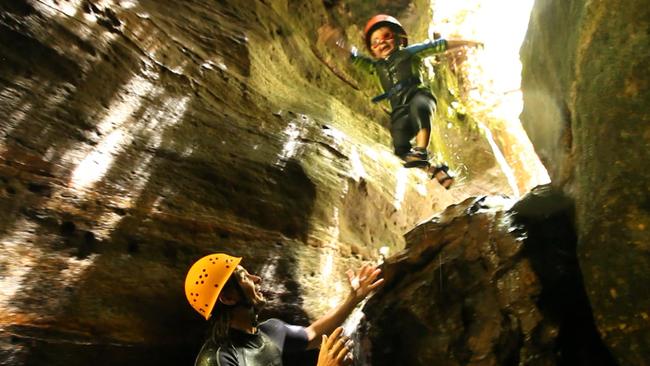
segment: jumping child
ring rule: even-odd
[[[354,46],[349,50],[352,64],[378,77],[384,93],[373,98],[373,102],[388,100],[391,107],[390,119],[391,123],[390,130],[395,154],[405,162],[404,166],[408,168],[417,167],[427,170],[444,187],[448,189],[453,183],[453,179],[446,164],[431,165],[429,161],[430,157],[427,148],[430,142],[431,118],[435,115],[436,99],[428,88],[423,85],[420,73],[421,61],[426,57],[464,46],[477,46],[481,44],[473,41],[440,39],[433,41],[427,41],[409,46],[406,32],[400,22],[392,16],[380,14],[371,18],[367,23],[364,30],[365,45],[372,57],[361,55]],[[410,143],[415,137],[415,147]],[[341,41],[336,43],[341,48]]]

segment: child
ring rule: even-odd
[[[395,154],[405,161],[404,166],[408,168],[419,167],[428,170],[447,190],[454,181],[445,164],[430,166],[428,150],[431,128],[431,120],[436,108],[436,100],[428,88],[424,87],[420,75],[420,65],[423,58],[455,48],[463,46],[476,46],[481,44],[471,41],[438,39],[409,46],[406,32],[398,20],[388,15],[380,14],[371,18],[366,25],[364,31],[365,44],[372,57],[363,56],[353,47],[350,51],[350,56],[354,65],[378,77],[384,93],[373,98],[373,102],[388,100],[391,106],[391,133]],[[415,147],[410,141],[415,137]],[[337,42],[340,48],[342,42]]]

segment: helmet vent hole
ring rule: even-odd
[[[201,284],[205,284],[204,283],[203,279],[201,282],[200,280]]]
[[[217,288],[220,286],[217,284],[215,284],[214,287]]]
[[[207,278],[208,276],[208,274],[203,275]]]

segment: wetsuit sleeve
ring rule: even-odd
[[[444,52],[448,49],[447,42],[445,39],[437,39],[439,40],[431,41],[429,40],[422,43],[416,44],[406,47],[406,50],[410,53],[420,58],[423,58]]]
[[[350,59],[353,65],[359,69],[371,74],[375,74],[375,66],[373,61],[370,57],[360,54],[354,46],[350,51]]]
[[[274,343],[279,347],[282,352],[300,352],[306,350],[308,343],[308,337],[305,328],[301,326],[290,325],[278,319],[270,319],[259,325],[259,329],[269,336]]]

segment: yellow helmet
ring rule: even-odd
[[[185,294],[191,306],[208,321],[219,295],[222,289],[242,259],[241,257],[235,257],[222,253],[214,253],[201,258],[192,265],[187,274],[185,281]]]

